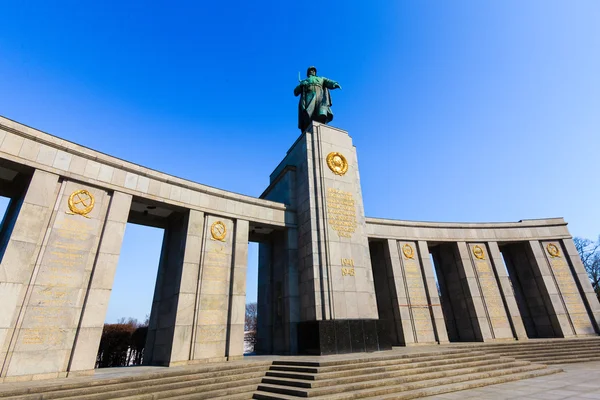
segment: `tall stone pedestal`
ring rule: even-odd
[[[291,148],[284,159],[271,175],[271,184],[261,197],[286,203],[296,208],[298,217],[297,246],[297,260],[291,260],[284,268],[297,270],[299,293],[293,297],[294,288],[287,280],[282,287],[269,275],[259,276],[259,303],[276,308],[269,313],[272,317],[268,322],[259,308],[259,342],[262,331],[276,332],[277,324],[284,320],[287,313],[298,312],[296,322],[287,322],[296,326],[288,332],[297,332],[298,353],[329,354],[386,349],[389,345],[382,342],[380,333],[383,322],[379,320],[371,266],[356,151],[347,132],[314,122],[299,138]],[[261,260],[265,259],[264,252],[273,250],[272,245],[261,247]],[[289,337],[283,340],[292,343],[296,338]],[[272,302],[260,301],[270,295]],[[262,338],[268,342],[268,335]],[[278,340],[271,335],[271,341]]]

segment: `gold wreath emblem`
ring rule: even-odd
[[[80,215],[89,218],[87,215],[91,212],[95,204],[95,200],[92,194],[88,191],[83,189],[75,191],[69,196],[68,201],[68,206],[71,212],[67,212],[68,214],[75,215]]]
[[[483,250],[479,245],[475,245],[473,248],[473,252],[474,256],[478,259],[485,259],[485,255]]]
[[[343,175],[347,172],[348,168],[348,163],[345,157],[340,153],[336,152],[332,152],[327,155],[326,161],[328,166],[333,173],[337,175]]]
[[[225,239],[227,231],[226,227],[224,223],[220,221],[217,221],[212,224],[210,229],[212,238],[219,241],[226,241],[223,239]]]
[[[554,244],[553,243],[549,243],[546,248],[550,256],[554,258],[555,257],[560,257],[560,251],[558,247]]]
[[[414,259],[414,251],[413,247],[409,244],[407,243],[402,246],[402,251],[406,259]]]

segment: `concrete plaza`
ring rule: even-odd
[[[499,400],[504,399],[537,400],[582,399],[600,399],[600,362],[588,362],[584,363],[564,364],[555,366],[563,369],[565,372],[557,374],[501,384],[492,385],[476,389],[471,389],[423,398],[424,399],[480,399]]]

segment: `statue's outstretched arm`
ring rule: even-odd
[[[341,89],[341,85],[337,82],[329,79],[327,78],[323,78],[324,86],[328,88],[329,89],[334,89],[338,88]]]

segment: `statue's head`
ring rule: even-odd
[[[313,75],[311,76],[316,76],[317,72],[317,71],[316,67],[312,66],[310,66],[307,70],[307,77]]]

